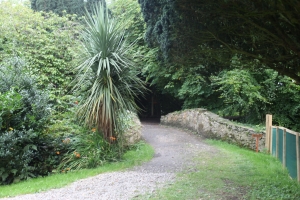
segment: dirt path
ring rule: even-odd
[[[216,149],[204,143],[200,137],[190,133],[174,128],[162,126],[156,123],[143,122],[142,136],[148,143],[154,147],[155,151],[155,157],[149,162],[125,171],[102,174],[75,182],[66,187],[58,189],[53,189],[49,191],[35,194],[22,195],[9,199],[48,200],[61,199],[65,200],[72,199],[99,199],[103,200],[107,199],[116,200],[130,199],[134,197],[138,197],[146,193],[151,193],[157,189],[173,182],[177,172],[192,172],[196,169],[193,158],[202,152],[213,153],[217,152]]]
[[[180,130],[176,128],[166,126],[162,126],[156,123],[143,122],[143,128],[142,135],[145,140],[155,149],[155,154],[153,159],[149,162],[140,167],[144,170],[152,171],[157,172],[177,172],[185,170],[193,170],[193,166],[195,165],[193,158],[202,152],[209,152],[214,153],[218,151],[214,148],[204,143],[202,138],[197,135],[191,133],[187,131]]]

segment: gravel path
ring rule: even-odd
[[[154,147],[155,151],[154,158],[149,162],[125,171],[102,174],[75,182],[63,188],[55,189],[40,193],[23,195],[11,198],[4,198],[0,200],[14,200],[18,199],[23,200],[75,200],[79,199],[104,200],[124,200],[133,198],[146,193],[150,193],[175,181],[176,172],[186,172],[186,173],[194,171],[195,162],[194,164],[193,159],[199,152],[217,152],[214,148],[202,142],[201,138],[195,135],[174,128],[161,126],[154,123],[145,122],[143,125],[142,135],[145,140]]]

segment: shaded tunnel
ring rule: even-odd
[[[169,94],[159,90],[152,86],[148,86],[148,92],[144,93],[144,97],[140,96],[139,95],[139,99],[135,99],[137,104],[141,109],[138,113],[138,115],[141,121],[152,121],[159,122],[162,115],[165,115],[171,112],[181,110],[183,102],[176,98],[175,98]]]

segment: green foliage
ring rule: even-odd
[[[65,12],[69,14],[75,14],[78,16],[84,16],[86,8],[89,12],[90,11],[92,10],[92,6],[96,3],[101,2],[105,5],[105,0],[86,0],[88,1],[80,0],[30,0],[31,2],[31,8],[36,11],[42,11],[49,12],[51,11],[57,14],[61,15],[65,14]]]
[[[176,97],[170,95],[174,90],[170,88],[167,89],[163,87],[168,83],[168,79],[164,76],[166,72],[166,67],[156,59],[160,53],[158,48],[150,48],[144,40],[144,37],[146,29],[145,23],[141,12],[141,8],[137,1],[133,0],[117,0],[109,5],[112,15],[120,21],[120,23],[124,24],[124,28],[126,29],[126,33],[125,37],[129,42],[136,42],[131,51],[131,54],[134,55],[134,60],[136,64],[142,72],[142,78],[149,83],[148,87],[151,91],[151,95],[155,95],[159,99],[160,103],[160,111],[165,114],[169,112],[173,111],[181,107],[182,102]],[[147,112],[147,105],[144,103],[142,103],[145,109],[144,112]],[[142,100],[140,99],[136,101]],[[150,97],[150,91],[149,94]]]
[[[1,131],[0,138],[0,184],[7,184],[14,183],[31,178],[41,176],[46,176],[59,164],[61,159],[60,154],[68,151],[68,146],[61,143],[61,139],[52,137],[52,136],[35,132],[32,129],[28,130],[17,130]]]
[[[13,58],[9,60],[5,60],[5,64],[0,64],[0,98],[1,102],[0,107],[0,157],[1,161],[0,166],[0,184],[8,184],[33,177],[48,175],[60,160],[55,152],[66,151],[66,147],[58,144],[57,140],[61,140],[48,135],[42,134],[49,123],[50,109],[49,98],[48,94],[37,89],[35,77],[27,73],[26,66],[20,58]]]
[[[172,79],[180,82],[178,89],[175,93],[180,99],[184,100],[183,108],[197,108],[200,104],[203,107],[209,107],[209,104],[217,103],[214,99],[213,89],[211,83],[211,82],[206,75],[207,74],[211,73],[209,69],[201,64],[196,66],[186,68],[181,66],[177,66],[176,71],[172,75]],[[209,103],[208,101],[209,98]]]
[[[139,49],[142,55],[141,63],[143,74],[150,83],[151,86],[158,92],[160,96],[167,95],[171,95],[173,103],[174,109],[182,108],[205,107],[216,107],[211,105],[212,103],[219,104],[217,97],[213,93],[209,76],[216,74],[221,70],[216,67],[212,64],[208,64],[203,62],[205,56],[209,58],[209,55],[203,55],[193,51],[193,43],[187,43],[180,38],[177,38],[175,29],[180,29],[180,18],[175,11],[174,2],[152,1],[139,1],[142,9],[147,26],[145,37],[146,42],[152,47],[150,48],[145,44],[139,43]],[[124,11],[130,11],[135,9],[127,8],[127,1],[117,1],[119,6]],[[164,96],[162,99],[162,111],[172,111],[172,109],[165,108],[169,102],[164,102]],[[161,9],[152,9],[155,7],[161,7]],[[176,47],[180,50],[173,51]],[[115,12],[113,6],[112,13]],[[182,55],[187,55],[183,59]],[[123,2],[124,6],[120,6]],[[144,32],[140,35],[144,36]],[[181,106],[174,106],[176,104]]]
[[[0,198],[6,197],[10,197],[25,194],[33,193],[37,193],[42,191],[46,191],[51,189],[64,187],[76,181],[103,173],[124,170],[151,160],[153,157],[154,151],[152,147],[144,143],[139,143],[141,144],[137,144],[137,148],[132,149],[128,151],[124,154],[122,162],[118,162],[108,163],[100,167],[92,169],[86,169],[78,171],[74,171],[69,173],[57,173],[47,177],[40,177],[32,179],[15,184],[10,185],[0,186]]]
[[[86,29],[82,32],[83,44],[81,51],[82,63],[77,67],[78,73],[75,89],[80,90],[87,89],[87,94],[83,98],[79,105],[78,117],[90,128],[96,126],[98,130],[102,132],[106,138],[115,136],[115,132],[121,132],[122,130],[118,128],[117,117],[128,110],[133,111],[137,109],[134,98],[141,94],[145,84],[137,77],[139,73],[134,64],[131,53],[132,44],[128,44],[124,38],[124,32],[123,27],[117,20],[109,17],[108,12],[103,5],[99,4],[94,9],[92,14],[87,13],[86,19]]]
[[[276,88],[274,91],[274,95],[272,99],[273,100],[271,105],[270,112],[273,116],[273,123],[274,125],[278,125],[289,128],[295,131],[300,131],[300,126],[298,122],[300,119],[300,108],[299,104],[300,100],[300,86],[295,84],[293,80],[287,77],[281,77],[276,84]]]
[[[26,178],[34,177],[33,171],[33,167],[29,165],[33,156],[31,149],[37,150],[35,145],[29,142],[34,135],[31,130],[24,134],[22,131],[17,131],[13,130],[15,131],[1,133],[0,139],[1,147],[1,155],[0,153],[1,161],[0,173],[1,177],[1,184],[10,183],[23,179],[28,179]],[[24,137],[24,135],[30,136],[32,137]]]
[[[80,37],[77,32],[82,28],[75,16],[71,15],[58,16],[52,13],[35,12],[20,4],[14,5],[6,1],[1,3],[0,16],[0,22],[3,27],[0,31],[0,138],[1,147],[0,156],[1,161],[0,170],[1,184],[8,184],[33,177],[49,175],[59,164],[63,166],[72,165],[66,159],[70,152],[78,151],[82,152],[81,163],[88,168],[98,166],[105,162],[112,161],[119,159],[123,152],[117,144],[115,137],[109,136],[104,141],[99,134],[93,133],[82,135],[87,131],[73,118],[74,110],[78,108],[78,100],[81,104],[87,93],[83,90],[89,89],[96,77],[101,78],[107,72],[111,76],[103,81],[109,84],[113,83],[113,89],[117,94],[108,95],[112,102],[123,103],[125,109],[132,109],[134,102],[134,97],[144,85],[137,77],[137,72],[132,65],[132,57],[126,59],[125,55],[131,55],[130,48],[120,43],[124,42],[124,32],[110,34],[115,37],[108,46],[107,50],[113,50],[105,60],[111,61],[111,70],[98,72],[97,66],[93,65],[79,88],[82,92],[78,98],[66,94],[71,86],[71,81],[74,77],[73,67],[77,62],[76,57],[82,54],[77,54],[77,49]],[[115,120],[119,123],[123,123],[115,134],[119,134],[126,125],[127,121]],[[113,107],[117,110],[123,109],[122,105],[118,107]],[[22,56],[28,65],[17,56]],[[110,67],[106,63],[101,67]],[[93,20],[91,16],[85,20]],[[105,42],[97,45],[102,47]],[[51,109],[50,102],[54,104]],[[119,99],[122,94],[124,99]],[[108,17],[108,11],[104,16]],[[93,39],[97,40],[97,34]],[[83,40],[89,39],[86,36]],[[84,159],[88,155],[89,159]]]
[[[89,168],[93,168],[101,166],[109,162],[119,161],[122,157],[124,153],[123,147],[131,149],[135,147],[129,146],[124,146],[122,136],[117,133],[118,137],[104,138],[102,133],[96,132],[96,128],[92,128],[91,130],[85,129],[87,128],[80,127],[80,132],[68,132],[70,133],[65,135],[64,143],[68,143],[70,145],[69,152],[63,156],[63,159],[57,169],[61,172],[67,172],[71,170],[76,170]],[[119,123],[121,128],[123,132],[131,131],[136,128],[135,119],[136,119],[136,115],[128,111],[126,114],[120,115],[116,123]]]
[[[246,63],[251,62],[256,58],[261,64],[261,68],[268,69],[273,69],[278,72],[290,77],[299,82],[299,52],[300,42],[297,36],[299,31],[299,6],[298,1],[293,0],[288,2],[282,1],[270,1],[262,0],[253,2],[249,1],[218,0],[214,1],[204,0],[192,2],[187,2],[184,0],[169,1],[165,0],[141,0],[140,2],[145,21],[147,24],[146,41],[161,50],[165,61],[170,62],[183,61],[187,58],[195,57],[197,62],[201,61],[203,56],[209,54],[208,63],[212,64],[217,59],[223,63],[227,63],[235,55],[241,55],[241,59]]]
[[[130,52],[133,56],[135,64],[142,70],[146,69],[148,64],[153,64],[156,60],[156,54],[153,54],[152,49],[148,48],[144,40],[144,34],[146,27],[141,13],[141,9],[137,1],[133,0],[117,0],[110,4],[109,8],[113,17],[118,20],[118,21],[126,31],[126,33],[124,36],[129,44],[133,45]]]
[[[218,108],[218,114],[225,116],[240,116],[243,122],[257,124],[263,123],[265,119],[266,114],[273,114],[273,124],[283,126],[295,130],[299,130],[300,127],[297,122],[299,119],[299,86],[295,84],[293,80],[287,77],[279,76],[277,72],[273,70],[261,70],[231,69],[233,70],[223,71],[217,76],[212,76],[212,82],[217,90],[220,94],[220,98],[224,102],[223,106]]]
[[[147,23],[147,29],[145,35],[145,39],[148,44],[153,47],[159,47],[161,51],[162,55],[162,59],[169,60],[169,55],[171,55],[170,51],[171,47],[179,45],[175,36],[174,32],[178,26],[177,22],[180,16],[176,12],[175,6],[175,2],[173,1],[170,2],[157,0],[148,1],[146,0],[139,1],[141,7],[145,22]]]
[[[145,46],[143,38],[145,27],[145,23],[142,16],[141,12],[141,8],[136,0],[115,0],[109,7],[114,18],[117,18],[123,25],[126,30],[126,39],[127,39],[129,43],[135,42],[136,41],[139,46],[137,47]]]
[[[29,68],[30,73],[37,76],[38,87],[42,89],[49,89],[51,93],[51,97],[53,100],[57,96],[63,95],[69,91],[70,83],[74,77],[74,73],[72,67],[77,63],[76,59],[76,49],[79,43],[78,30],[81,29],[81,25],[76,21],[76,17],[72,15],[66,15],[62,17],[52,13],[35,12],[29,8],[20,4],[14,5],[9,2],[1,2],[0,11],[0,24],[2,25],[0,31],[0,62],[3,62],[5,58],[9,58],[14,56],[18,56],[24,58],[30,67]]]
[[[203,107],[214,111],[223,116],[237,116],[243,122],[257,124],[263,123],[265,119],[265,114],[270,113],[274,115],[274,123],[280,125],[298,130],[299,106],[298,87],[292,79],[282,76],[277,72],[268,68],[283,69],[282,63],[274,64],[284,57],[284,51],[274,52],[272,56],[266,49],[270,49],[269,44],[265,39],[265,31],[254,33],[246,27],[238,24],[242,21],[258,27],[266,21],[256,20],[260,17],[269,19],[266,13],[260,16],[257,14],[275,4],[266,2],[266,8],[261,8],[255,3],[248,3],[253,10],[249,11],[242,6],[245,2],[224,1],[212,2],[207,1],[183,3],[179,0],[174,3],[168,3],[164,1],[149,1],[145,0],[140,2],[147,26],[146,41],[158,49],[152,50],[157,56],[162,63],[145,65],[144,72],[152,83],[161,90],[169,93],[175,98],[179,98],[184,102],[183,108]],[[250,31],[255,40],[255,45],[259,45],[259,54],[255,54],[255,50],[251,42],[247,42]],[[242,17],[237,21],[235,17],[241,10],[250,13],[251,19]],[[292,67],[280,72],[296,78],[289,73],[293,71]],[[293,57],[294,61],[287,60],[283,62],[288,62],[287,66],[297,63],[297,58]],[[274,24],[272,20],[268,26],[262,26],[272,29]],[[273,44],[275,48],[280,50],[283,46]],[[232,16],[224,11],[224,7],[228,9]],[[287,9],[279,3],[280,10]],[[218,13],[218,17],[214,18],[212,13]],[[177,16],[168,13],[177,11]],[[275,54],[280,56],[273,60]],[[233,36],[230,27],[235,31]],[[204,12],[205,18],[199,14]],[[254,50],[249,54],[248,49]],[[210,18],[217,19],[211,22]],[[270,16],[274,14],[272,9]],[[292,47],[287,44],[286,48]],[[278,34],[277,29],[274,34]]]
[[[88,168],[93,168],[101,166],[108,162],[117,161],[121,157],[120,151],[120,147],[115,142],[115,138],[109,138],[114,143],[112,144],[103,138],[102,134],[96,132],[94,128],[93,130],[87,132],[83,132],[78,135],[75,135],[65,139],[70,145],[70,151],[65,155],[57,169],[61,172],[66,172],[72,170],[76,170]]]
[[[23,129],[28,130],[32,129],[36,131],[41,131],[48,122],[49,120],[50,110],[49,97],[47,92],[43,92],[37,89],[34,78],[27,74],[25,67],[22,63],[19,58],[14,58],[11,60],[7,60],[7,65],[0,65],[0,99],[2,99],[0,109],[0,124],[2,125],[0,130],[3,131],[7,130],[10,128],[21,130]]]
[[[17,111],[21,109],[22,109],[22,100],[21,102],[22,96],[13,89],[11,90],[6,92],[2,94],[0,92],[0,103],[1,101],[0,108],[0,125],[1,129],[7,129],[11,126],[9,126],[13,114],[15,114],[16,115]],[[20,113],[17,114],[18,116]]]
[[[75,117],[75,111],[77,108],[76,104],[71,108],[70,105],[66,105],[69,106],[69,111],[59,112],[57,112],[53,115],[52,116],[48,128],[47,132],[50,134],[52,134],[59,137],[67,137],[72,134],[76,135],[81,133],[81,132],[85,131],[84,127],[80,126]]]
[[[217,89],[221,92],[220,98],[224,98],[224,103],[228,105],[223,111],[223,114],[231,116],[238,114],[240,117],[245,115],[254,109],[257,109],[260,104],[259,102],[267,103],[267,99],[261,94],[261,87],[249,71],[245,70],[235,69],[234,70],[226,71],[221,72],[218,77],[214,78],[215,85],[221,86]],[[262,111],[258,110],[258,113]]]
[[[0,11],[0,22],[2,26],[0,30],[0,102],[0,114],[1,160],[1,184],[7,184],[32,177],[48,175],[60,162],[60,155],[67,151],[67,147],[62,144],[59,136],[47,135],[47,127],[50,123],[50,113],[51,111],[50,100],[57,105],[52,107],[63,112],[66,110],[64,97],[58,97],[67,92],[74,75],[71,67],[77,61],[73,58],[76,56],[75,51],[78,40],[77,31],[80,27],[74,16],[67,15],[63,17],[59,17],[53,14],[33,12],[31,9],[21,4],[12,4],[12,2],[2,1]]]
[[[263,123],[266,113],[273,113],[275,123],[280,125],[298,130],[299,108],[298,86],[299,80],[299,40],[297,36],[299,27],[298,12],[299,5],[297,1],[280,2],[260,1],[255,2],[245,1],[209,1],[205,0],[194,2],[189,2],[178,0],[170,2],[163,0],[139,0],[147,27],[145,39],[151,47],[159,49],[151,50],[161,62],[156,64],[150,60],[150,64],[145,65],[144,72],[154,86],[184,101],[183,108],[203,107],[214,111],[224,116],[243,116],[243,122],[258,124]]]

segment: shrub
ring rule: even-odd
[[[103,138],[103,135],[97,132],[95,128],[91,129],[93,130],[87,132],[83,132],[78,135],[72,135],[64,140],[65,142],[69,142],[70,146],[69,148],[70,150],[64,157],[58,168],[59,171],[64,172],[71,170],[77,170],[87,168],[94,168],[103,165],[104,163],[116,161],[121,158],[122,152],[121,147],[118,145],[115,137],[110,137],[110,142]]]
[[[62,143],[60,139],[47,135],[35,132],[31,129],[32,130],[13,130],[2,132],[0,135],[0,184],[8,184],[22,180],[25,180],[34,177],[41,176],[45,176],[49,174],[60,162],[61,158],[61,154],[67,151],[68,145],[64,143]]]
[[[125,115],[120,115],[117,122],[120,124],[120,132],[117,132],[115,137],[104,138],[103,134],[96,131],[96,128],[88,129],[78,126],[80,132],[73,132],[62,142],[66,142],[70,145],[68,148],[70,151],[66,154],[64,154],[64,157],[61,162],[57,169],[61,172],[66,172],[70,170],[77,170],[85,168],[94,168],[102,165],[108,162],[114,162],[120,160],[126,150],[134,148],[134,144],[128,142],[126,137],[127,133],[132,134],[132,132],[138,132],[140,126],[137,122],[138,120],[137,115],[129,111],[127,111]],[[73,123],[71,123],[66,126],[68,130],[71,130],[74,125],[70,126]],[[66,115],[69,119],[70,122],[70,115]],[[60,129],[63,133],[65,131]]]
[[[62,143],[60,138],[56,138],[50,135],[46,134],[46,128],[49,123],[50,111],[49,97],[47,92],[38,90],[36,86],[36,79],[26,71],[26,66],[20,58],[15,57],[6,61],[4,65],[0,63],[0,148],[0,184],[8,184],[33,177],[46,175],[59,164],[60,160],[61,154],[68,151],[68,145]]]
[[[11,90],[4,93],[0,93],[0,103],[1,101],[0,108],[0,130],[6,130],[10,128],[10,123],[8,122],[12,121],[13,116],[12,115],[14,112],[16,118],[21,118],[17,115],[21,114],[16,112],[22,108],[22,101],[21,103],[22,96],[13,89]]]
[[[1,131],[7,130],[11,127],[18,130],[22,130],[23,129],[28,130],[32,129],[36,131],[39,131],[43,129],[49,120],[51,106],[50,108],[48,93],[38,90],[35,83],[35,78],[29,75],[26,71],[26,66],[21,59],[16,57],[6,61],[7,64],[0,64],[0,99],[2,103],[0,107],[0,117]]]

